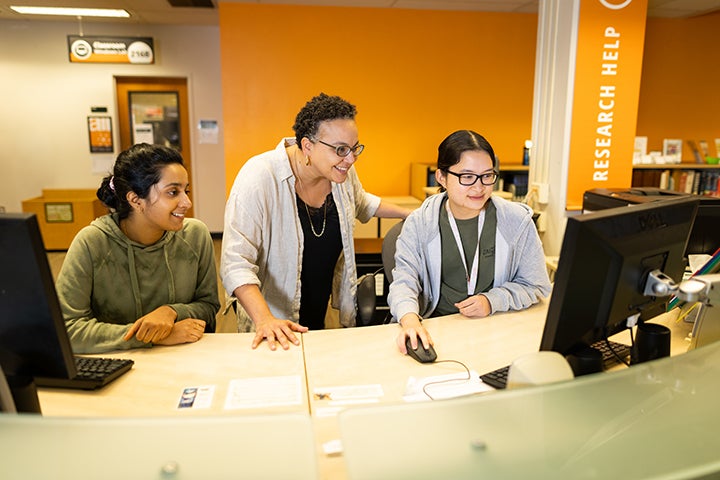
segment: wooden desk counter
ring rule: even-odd
[[[134,416],[215,415],[220,414],[241,415],[265,413],[306,413],[308,409],[305,375],[301,347],[272,352],[263,344],[255,350],[251,350],[252,333],[236,334],[208,334],[196,343],[168,347],[158,346],[146,349],[138,349],[99,355],[105,357],[130,358],[136,361],[131,370],[105,387],[96,391],[89,391],[46,388],[39,389],[39,397],[43,414],[47,416]],[[229,385],[232,380],[275,376],[299,376],[301,392],[300,404],[295,405],[236,409],[228,410],[224,408]],[[210,409],[177,409],[178,403],[184,387],[214,385],[215,389]]]
[[[400,330],[397,324],[361,328],[314,331],[303,334],[308,385],[311,396],[314,387],[373,384],[382,384],[384,391],[383,402],[401,401],[406,379],[410,376],[430,376],[464,371],[460,365],[449,363],[420,364],[408,356],[401,354],[396,345],[396,338]],[[423,320],[433,339],[439,360],[456,360],[481,373],[507,364],[523,353],[537,351],[547,308],[544,302],[525,311],[503,313],[480,319],[470,319],[457,315]],[[311,401],[312,414],[322,403]]]
[[[347,473],[342,455],[327,455],[322,448],[325,443],[340,439],[336,413],[341,408],[366,407],[379,404],[402,403],[408,378],[463,373],[464,369],[456,363],[441,363],[421,364],[410,357],[400,353],[396,345],[399,327],[396,323],[355,329],[315,331],[303,335],[310,407],[313,418],[319,469],[322,479],[347,479]],[[457,315],[423,320],[434,341],[439,360],[451,359],[459,361],[479,374],[506,365],[520,355],[537,351],[548,305],[544,302],[524,311],[503,313],[480,319],[470,319]],[[371,385],[382,386],[383,396],[372,403],[362,402],[344,404],[328,399],[317,398],[312,394],[316,388]]]
[[[101,390],[89,392],[54,389],[39,389],[40,402],[45,416],[128,417],[147,417],[229,415],[253,415],[265,413],[311,413],[317,463],[321,478],[337,480],[348,478],[345,460],[341,454],[327,455],[323,445],[341,439],[337,413],[341,409],[405,403],[403,397],[408,379],[464,372],[462,367],[454,363],[421,364],[399,352],[395,343],[400,326],[391,324],[371,327],[314,331],[302,335],[302,346],[272,352],[263,343],[256,351],[249,348],[254,334],[209,334],[196,343],[172,347],[157,347],[107,354],[103,356],[132,358],[135,362],[133,370]],[[540,344],[548,302],[543,302],[524,311],[503,313],[480,319],[468,319],[458,315],[429,319],[424,322],[434,340],[439,360],[458,360],[479,374],[509,364],[519,356],[537,351]],[[291,375],[299,376],[302,400],[297,405],[225,410],[225,400],[231,380]],[[372,400],[337,402],[327,398],[317,398],[312,394],[316,388],[380,385],[383,395]],[[214,385],[215,391],[211,408],[179,410],[177,406],[183,387]],[[673,329],[672,354],[686,351],[688,343],[684,340],[691,326],[675,320],[678,313],[670,312],[657,320]],[[617,340],[628,342],[627,334],[623,333]],[[486,395],[505,395],[502,391]]]
[[[316,331],[303,334],[310,409],[312,414],[320,474],[323,479],[348,479],[345,461],[341,454],[327,455],[322,446],[340,438],[340,432],[336,413],[342,409],[404,403],[403,396],[409,376],[424,377],[463,372],[462,367],[454,363],[420,364],[410,357],[399,353],[395,341],[400,328],[396,324],[350,329]],[[457,315],[423,320],[434,341],[439,360],[453,359],[464,363],[469,369],[481,374],[509,364],[522,355],[538,351],[547,313],[548,299],[524,311],[499,313],[486,318],[470,319]],[[371,385],[380,384],[384,395],[375,401],[351,403],[334,402],[330,399],[314,397],[313,393],[316,388]],[[652,320],[672,328],[672,355],[686,352],[688,343],[685,339],[691,328],[691,324],[676,321],[677,310]],[[629,344],[629,333],[623,332],[612,339]],[[503,391],[487,393],[503,395]]]

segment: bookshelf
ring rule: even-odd
[[[522,200],[528,192],[528,184],[529,166],[525,165],[507,165],[501,167],[499,171],[499,179],[494,189],[509,192],[512,196],[513,200],[518,201]],[[411,195],[419,199],[425,199],[427,195],[427,187],[433,187],[437,185],[435,181],[435,172],[436,168],[435,164],[423,163],[413,163],[411,166]]]
[[[633,166],[632,187],[654,187],[686,193],[693,194],[719,196],[718,187],[720,180],[720,165],[680,163],[681,164],[667,164],[637,165]]]

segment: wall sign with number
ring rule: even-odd
[[[108,37],[67,35],[70,63],[116,63],[149,64],[154,63],[154,54],[153,39],[148,37]]]

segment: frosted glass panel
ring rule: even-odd
[[[720,342],[681,355],[634,366],[620,371],[596,374],[557,384],[494,392],[477,397],[420,404],[351,409],[341,412],[339,417],[344,453],[350,478],[549,478],[693,478],[720,471],[720,413],[717,408],[720,397]]]

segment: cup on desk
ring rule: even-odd
[[[662,325],[651,323],[642,323],[638,325],[635,342],[632,353],[632,364],[640,363],[660,358],[670,356],[671,332],[669,328]]]
[[[581,347],[574,349],[567,355],[567,359],[576,377],[589,374],[598,373],[603,371],[603,358],[601,352],[589,346],[587,347]]]

